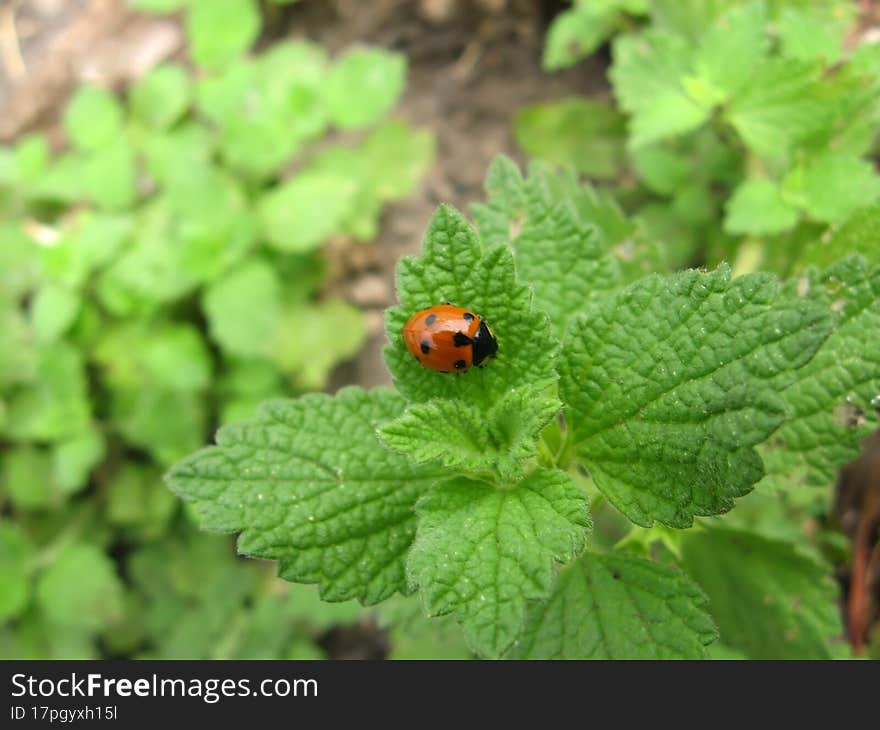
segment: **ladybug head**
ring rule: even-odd
[[[483,367],[488,359],[496,357],[498,347],[496,338],[490,327],[485,321],[481,321],[479,328],[473,339],[472,345],[473,363],[479,367]]]

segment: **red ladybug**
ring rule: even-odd
[[[483,367],[490,358],[495,358],[498,347],[496,338],[490,327],[480,316],[460,307],[445,303],[419,311],[408,320],[403,329],[403,338],[408,350],[424,367],[443,373],[467,371],[472,365]]]

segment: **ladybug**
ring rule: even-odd
[[[446,303],[428,308],[415,313],[403,327],[403,338],[409,352],[425,367],[438,372],[464,372],[474,365],[482,368],[489,359],[495,357],[498,349],[497,341],[489,325],[478,315],[466,309]]]

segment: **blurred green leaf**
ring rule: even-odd
[[[296,383],[306,389],[322,389],[332,367],[357,353],[363,344],[366,335],[363,317],[358,309],[340,300],[328,300],[314,304],[298,305],[289,308],[283,314],[281,327],[274,345],[273,358],[284,371],[294,375]]]
[[[307,251],[319,246],[332,234],[337,231],[351,210],[357,193],[357,182],[340,174],[314,173],[307,172],[296,176],[264,196],[259,203],[259,213],[264,233],[269,244],[282,251],[295,252]]]
[[[79,310],[81,303],[80,297],[73,291],[64,285],[48,283],[39,289],[31,304],[31,322],[37,342],[41,345],[48,345],[59,339],[71,325]]]
[[[208,320],[208,325],[211,336],[227,353],[242,356],[260,356],[272,353],[280,322],[282,305],[281,296],[281,283],[271,265],[263,259],[253,257],[244,265],[215,282],[203,292],[202,305]]]
[[[815,2],[803,4],[799,7],[783,7],[776,22],[776,28],[781,44],[781,51],[786,57],[804,60],[812,60],[819,59],[831,65],[841,58],[844,35],[856,15],[857,9],[856,4],[835,2],[831,3]]]
[[[737,234],[751,234],[756,235],[777,233],[791,229],[797,223],[798,211],[786,201],[779,187],[767,179],[750,179],[741,183],[727,203],[727,211],[724,227],[727,232]]]
[[[750,81],[732,101],[725,115],[738,132],[748,147],[760,156],[769,159],[776,159],[787,154],[795,144],[826,124],[829,112],[822,102],[819,80],[821,69],[817,64],[789,59],[771,58],[757,68]]]
[[[121,210],[130,207],[135,200],[137,194],[136,185],[136,174],[134,153],[126,138],[118,137],[83,157],[81,163],[82,188],[86,196],[100,208],[111,210]]]
[[[204,443],[207,417],[205,402],[203,396],[187,391],[176,391],[153,389],[138,389],[134,390],[121,390],[114,393],[111,408],[112,419],[121,434],[130,444],[145,449],[162,465],[169,465],[197,449]]]
[[[880,204],[875,204],[852,214],[831,236],[815,237],[803,253],[799,262],[799,266],[815,265],[824,268],[852,254],[861,253],[870,261],[880,260]]]
[[[609,105],[582,98],[572,98],[564,100],[525,106],[517,114],[513,123],[517,143],[530,157],[559,165],[570,165],[578,173],[597,178],[614,178],[622,169],[624,158],[625,126],[623,117]]]
[[[381,201],[393,200],[405,197],[412,193],[434,160],[435,143],[433,136],[428,130],[415,129],[401,121],[392,120],[383,123],[367,137],[363,145],[362,152],[369,186],[373,194]]]
[[[171,518],[178,505],[177,499],[163,484],[160,471],[154,467],[133,463],[124,463],[107,485],[107,519],[112,523],[124,529],[127,538],[137,537],[143,540],[155,540],[164,533]]]
[[[93,468],[99,464],[106,454],[106,447],[103,436],[94,426],[53,445],[52,460],[53,480],[61,491],[68,494],[75,492],[86,485],[89,475]]]
[[[132,231],[132,219],[127,215],[101,214],[85,210],[76,220],[70,229],[64,231],[60,239],[54,245],[40,249],[43,270],[53,283],[53,287],[65,287],[77,289],[88,283],[92,274],[110,262],[127,241]]]
[[[100,339],[95,349],[94,358],[105,369],[107,378],[113,387],[123,389],[150,389],[157,388],[183,392],[204,390],[210,383],[212,365],[210,355],[199,331],[191,325],[185,324],[144,321],[131,321],[107,330]]]
[[[709,596],[711,614],[717,623],[722,642],[754,659],[830,659],[829,641],[843,633],[837,605],[837,590],[828,567],[782,541],[767,539],[754,533],[713,524],[700,531],[687,533],[683,541],[684,568]]]
[[[194,122],[185,122],[174,129],[162,132],[151,131],[145,134],[141,142],[141,147],[145,165],[150,175],[163,187],[171,187],[177,179],[184,178],[193,172],[207,169],[215,144],[212,134],[206,127]]]
[[[44,441],[62,440],[72,435],[79,434],[89,426],[91,409],[88,397],[87,385],[82,356],[74,347],[64,342],[58,342],[38,352],[35,382],[13,392],[9,401],[7,434],[17,439],[26,440],[30,439]]]
[[[189,106],[192,98],[192,91],[189,77],[185,69],[175,64],[164,64],[154,68],[134,85],[130,92],[130,104],[132,112],[138,117],[152,127],[159,129],[165,129],[171,126],[181,118]]]
[[[14,149],[14,158],[16,170],[15,176],[21,183],[30,183],[39,179],[49,167],[51,155],[48,143],[44,136],[36,134],[28,134],[19,139]]]
[[[186,18],[186,29],[191,57],[198,65],[206,67],[220,67],[230,62],[247,50],[259,35],[261,28],[261,17],[256,3],[252,0],[188,0],[190,6]]]
[[[27,536],[20,526],[6,520],[0,520],[0,625],[17,616],[24,610],[30,598],[31,588],[30,578],[31,568],[30,563],[34,550]],[[0,656],[4,656],[1,650]]]
[[[72,144],[81,150],[99,152],[106,146],[118,141],[122,129],[123,115],[122,108],[115,96],[107,90],[94,86],[80,86],[70,101],[64,114],[64,128]]]
[[[96,632],[118,618],[121,614],[124,588],[115,570],[113,562],[95,546],[81,543],[73,543],[64,548],[38,580],[37,587],[37,601],[41,611],[49,623],[66,630]]]
[[[0,483],[6,495],[16,508],[24,510],[41,509],[51,504],[54,490],[51,475],[51,463],[49,453],[32,445],[14,447],[5,451],[2,461],[2,479]]]
[[[325,89],[326,101],[332,123],[343,129],[359,128],[371,125],[383,116],[394,106],[404,89],[406,81],[407,63],[404,55],[378,48],[349,50],[336,63],[326,81]]]
[[[614,63],[609,74],[620,106],[632,115],[630,123],[630,144],[634,148],[695,130],[709,118],[709,107],[696,102],[681,85],[681,81],[690,73],[693,53],[692,48],[680,37],[654,29],[637,36],[621,36],[614,42]]]
[[[810,161],[792,170],[783,183],[784,190],[810,217],[824,222],[835,223],[841,222],[858,209],[870,205],[880,197],[880,180],[871,163],[848,155],[827,151]]]
[[[542,61],[543,67],[547,70],[554,70],[569,66],[594,52],[622,22],[622,13],[641,15],[647,12],[648,4],[646,0],[576,0],[573,8],[562,12],[554,18],[548,30]]]

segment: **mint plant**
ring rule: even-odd
[[[261,400],[323,388],[333,367],[357,353],[366,336],[362,311],[325,293],[329,272],[322,248],[332,239],[346,246],[367,245],[375,237],[385,203],[411,195],[433,157],[433,137],[390,115],[405,87],[407,62],[400,54],[362,46],[331,59],[321,47],[307,42],[282,42],[250,55],[263,21],[255,1],[139,0],[132,6],[161,13],[184,8],[190,65],[167,63],[154,68],[121,96],[91,85],[76,89],[62,116],[65,148],[53,153],[46,137],[27,134],[0,154],[0,657],[86,658],[104,651],[111,656],[228,657],[321,656],[314,642],[332,620],[351,621],[358,607],[316,609],[311,589],[280,588],[265,570],[238,562],[227,541],[197,537],[191,517],[161,483],[163,470],[203,444],[217,424],[251,416]],[[203,555],[205,573],[188,571],[174,552]],[[266,625],[281,621],[291,628],[286,635],[267,636]],[[357,87],[358,106],[340,103]],[[332,141],[330,135],[343,128],[347,142]]]
[[[809,432],[812,453],[854,451],[862,425],[831,422],[841,399],[876,424],[871,398],[880,386],[880,362],[871,355],[840,361],[850,321],[867,323],[880,312],[880,271],[858,256],[788,281],[763,272],[734,277],[729,267],[651,274],[663,252],[607,198],[539,165],[524,177],[509,159],[499,158],[487,176],[488,201],[473,208],[478,230],[454,209],[442,205],[428,225],[421,256],[403,259],[397,268],[398,305],[388,310],[386,359],[396,389],[345,389],[335,396],[315,395],[263,403],[255,419],[221,427],[215,444],[177,463],[167,475],[168,486],[193,506],[205,529],[238,532],[239,552],[278,561],[282,578],[318,586],[325,601],[356,599],[368,605],[417,592],[424,615],[455,618],[471,650],[483,657],[576,658],[692,658],[735,655],[814,658],[839,655],[842,632],[830,568],[819,549],[802,549],[756,529],[723,526],[717,520],[754,491],[799,489],[819,477],[794,470],[773,486],[765,464],[799,457],[800,436]],[[410,313],[443,300],[470,308],[491,322],[499,347],[496,361],[456,377],[424,369],[408,355],[400,333]],[[834,378],[850,384],[816,401],[814,394]],[[756,606],[754,614],[738,610],[743,603]]]
[[[844,42],[855,18],[856,6],[847,0],[823,0],[819,2],[744,0],[718,2],[616,1],[576,3],[556,19],[547,36],[544,63],[549,70],[571,65],[611,38],[612,62],[608,73],[617,107],[594,100],[569,99],[525,108],[515,122],[519,143],[531,156],[551,162],[573,164],[579,173],[618,182],[618,194],[628,211],[639,214],[657,239],[665,241],[677,265],[732,260],[739,272],[762,267],[788,274],[805,246],[879,199],[880,180],[867,157],[873,150],[878,120],[877,45],[865,42],[850,50]]]

